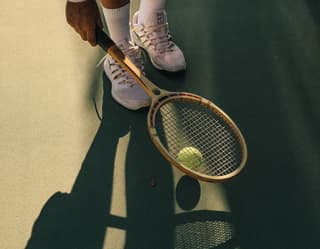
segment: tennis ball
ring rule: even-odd
[[[184,147],[186,148],[181,149],[178,154],[178,161],[184,165],[192,169],[194,169],[198,167],[202,164],[203,158],[203,157],[200,151],[194,147]]]

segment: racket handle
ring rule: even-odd
[[[115,45],[115,44],[100,27],[96,26],[96,41],[99,46],[105,51],[107,51],[111,46]]]

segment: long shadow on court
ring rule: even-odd
[[[100,127],[84,161],[70,194],[56,193],[47,201],[33,227],[32,235],[25,249],[92,249],[113,248],[142,249],[199,248],[203,249],[236,248],[237,242],[235,233],[230,214],[225,212],[210,210],[189,211],[184,213],[176,214],[174,210],[175,195],[179,195],[184,205],[189,202],[188,197],[192,195],[192,189],[182,184],[176,194],[173,180],[172,169],[151,143],[146,127],[146,111],[131,112],[123,108],[112,100],[109,88],[109,82],[104,75],[103,117]],[[111,212],[112,202],[122,197],[113,196],[113,187],[116,181],[125,181],[125,202],[120,209],[125,210],[125,216],[117,215]],[[119,139],[129,134],[130,138],[125,158],[117,158]],[[118,160],[125,161],[125,178],[114,177],[115,167],[119,166]],[[109,234],[110,228],[120,230],[125,234],[124,238],[118,238],[113,234]],[[106,244],[109,239],[111,235],[111,245]]]
[[[103,119],[100,126],[76,179],[71,193],[56,193],[47,201],[34,224],[31,237],[25,249],[90,249],[115,248],[108,244],[109,238],[112,244],[119,248],[134,249],[178,249],[189,248],[210,249],[237,248],[237,232],[233,225],[232,217],[229,212],[202,209],[196,211],[192,210],[198,203],[189,200],[191,196],[198,200],[198,193],[188,183],[195,182],[189,180],[185,181],[179,180],[179,188],[175,189],[172,169],[155,148],[151,142],[146,129],[146,110],[135,112],[126,110],[114,102],[111,97],[109,87],[109,82],[104,75]],[[174,74],[160,73],[147,64],[147,73],[155,83],[166,89],[173,90],[185,90],[202,94],[208,98],[212,93],[214,86],[207,83],[212,81],[213,75],[211,68],[212,58],[205,49],[194,50],[194,43],[196,39],[187,32],[182,32],[179,16],[174,14],[175,10],[181,9],[172,2],[169,7],[171,11],[172,29],[178,43],[184,50],[188,63],[188,70],[184,73]],[[123,216],[112,213],[112,202],[121,197],[113,196],[114,186],[118,181],[124,181],[125,189],[125,207],[120,207],[125,211]],[[125,162],[124,174],[125,179],[114,177],[118,161],[119,140],[125,136],[130,138],[125,157],[120,160]],[[202,40],[202,48],[210,48],[211,36],[204,36]],[[118,237],[108,228],[119,229],[121,234],[125,234],[123,247],[121,246],[123,237]],[[180,207],[186,212],[175,213],[176,195],[179,200]],[[194,18],[186,20],[191,27],[196,27],[197,23]],[[183,9],[183,16],[192,11],[193,5]],[[209,22],[200,29],[196,29],[199,34],[207,30]],[[208,10],[205,5],[196,10],[200,14]],[[207,15],[199,15],[200,23],[207,21]],[[207,63],[199,63],[202,59]],[[215,198],[213,195],[205,198]],[[96,93],[94,88],[91,93]],[[96,78],[92,81],[97,82]]]
[[[162,248],[169,248],[168,244],[172,244],[172,235],[173,193],[172,172],[161,157],[154,151],[154,147],[150,144],[145,124],[145,112],[130,112],[121,107],[112,100],[109,89],[105,89],[105,95],[103,105],[103,118],[98,131],[83,164],[70,194],[57,193],[48,200],[34,226],[32,236],[26,248],[97,248],[102,249],[106,233],[106,228],[109,226],[125,230],[127,248],[148,248],[143,244],[147,241]],[[130,133],[130,141],[126,158],[125,177],[127,207],[123,207],[127,213],[127,218],[118,217],[110,214],[113,185],[114,181],[121,180],[113,178],[116,152],[119,139]],[[155,188],[151,186],[150,181],[153,176],[159,182]],[[167,240],[163,240],[157,234],[161,234]],[[146,200],[150,202],[145,204]]]

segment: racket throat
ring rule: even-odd
[[[160,89],[156,88],[154,89],[152,89],[152,93],[156,96],[160,96],[162,92],[161,91]]]

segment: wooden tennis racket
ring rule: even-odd
[[[205,181],[216,182],[227,180],[238,174],[244,168],[247,157],[247,148],[243,135],[231,118],[213,103],[207,99],[192,93],[180,92],[171,92],[161,89],[154,84],[130,61],[107,35],[98,27],[96,33],[97,44],[102,48],[126,70],[146,92],[150,96],[152,100],[147,119],[148,131],[155,146],[168,161],[186,174],[194,178]]]

